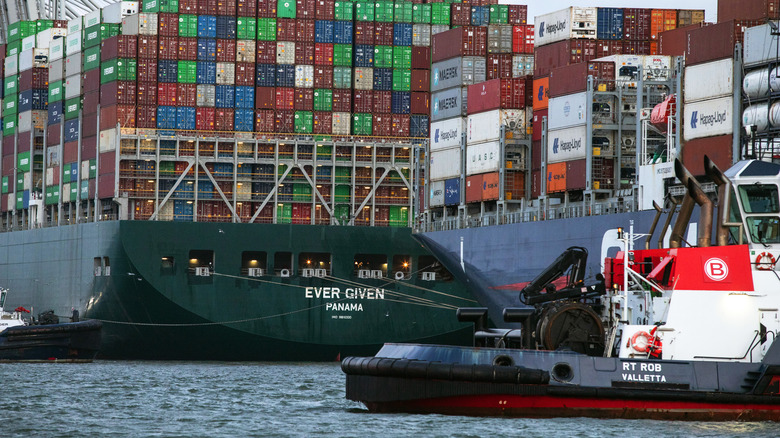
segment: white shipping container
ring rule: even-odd
[[[645,55],[642,57],[643,61],[643,80],[656,81],[663,81],[668,80],[671,76],[671,56],[655,55]]]
[[[45,186],[53,185],[54,177],[54,168],[49,166],[46,170],[46,174],[44,184]],[[52,148],[50,149],[54,149],[56,148]]]
[[[133,14],[122,18],[122,35],[139,35],[139,14]]]
[[[514,55],[512,61],[512,77],[515,78],[531,75],[533,75],[534,65],[534,55]]]
[[[116,149],[117,129],[115,128],[104,130],[99,132],[99,151],[100,153],[112,151]]]
[[[432,36],[439,33],[444,32],[449,30],[451,28],[447,25],[431,25],[431,34]]]
[[[249,182],[236,182],[236,200],[243,201],[247,201],[251,200],[252,192],[252,184]]]
[[[466,146],[466,174],[467,176],[483,173],[499,171],[501,161],[500,150],[500,145],[497,140],[492,142],[482,143]]]
[[[84,180],[89,178],[89,170],[90,164],[89,160],[83,160],[81,163],[80,180]]]
[[[122,1],[108,5],[102,9],[102,23],[122,23],[123,17],[139,13],[139,3],[132,1]]]
[[[430,178],[432,181],[437,180],[442,180],[457,177],[461,175],[461,170],[462,166],[461,159],[461,150],[459,146],[454,148],[432,151],[430,154]]]
[[[235,82],[235,63],[227,62],[217,62],[216,65],[216,84],[223,85],[233,85]]]
[[[138,16],[139,23],[138,26],[138,34],[143,35],[157,35],[158,25],[158,14],[154,13],[139,13]]]
[[[236,47],[236,62],[255,62],[256,54],[256,40],[237,40]]]
[[[313,88],[314,65],[297,65],[295,68],[295,87],[300,88]]]
[[[32,111],[25,111],[18,114],[18,123],[17,127],[19,132],[29,132],[32,128]]]
[[[770,68],[763,68],[749,72],[745,76],[742,83],[742,89],[746,96],[751,99],[767,97],[771,92],[780,91],[780,67]]]
[[[86,28],[99,24],[101,20],[101,9],[96,10],[91,12],[84,15],[83,20],[84,18],[84,28]]]
[[[442,179],[442,181],[432,181],[428,186],[430,195],[429,196],[429,207],[443,206],[445,198],[445,183]]]
[[[48,118],[48,110],[32,110],[32,126],[35,128],[42,129],[46,126]]]
[[[354,70],[354,88],[360,90],[373,90],[373,68],[367,67],[356,67]]]
[[[65,77],[64,70],[64,59],[57,59],[59,60],[52,61],[49,66],[49,75],[48,77],[49,83],[55,82],[61,80]]]
[[[730,134],[733,132],[733,98],[732,96],[690,103],[684,105],[683,126],[683,137],[685,141],[699,138]]]
[[[40,49],[36,48],[33,51],[33,67],[38,68],[47,68],[49,64],[49,48],[44,48]]]
[[[67,34],[70,35],[78,34],[80,36],[81,32],[83,29],[83,16],[81,16],[68,21],[67,28]]]
[[[23,190],[31,190],[32,188],[32,172],[25,172],[23,178]]]
[[[515,109],[510,110],[495,110],[469,115],[467,119],[467,145],[477,144],[477,143],[497,141],[500,139],[500,127],[506,125],[508,130],[514,130],[525,133],[525,121],[526,117],[525,110]]]
[[[65,55],[65,44],[66,38],[58,38],[53,40],[49,46],[49,62],[54,61],[62,59]]]
[[[595,39],[597,26],[597,8],[593,7],[570,7],[565,9],[539,16],[536,16],[534,21],[536,30],[535,41],[535,46],[540,46],[568,39],[581,38],[586,38]]]
[[[196,88],[196,105],[199,107],[215,107],[215,85],[207,84],[199,84]]]
[[[18,73],[18,55],[10,55],[5,58],[4,65],[4,73],[5,77],[9,77]]]
[[[778,48],[778,37],[772,34],[771,27],[767,24],[746,28],[744,34],[743,62],[745,66],[758,65],[777,58]]]
[[[18,67],[20,72],[33,69],[34,49],[30,49],[22,51],[19,55]]]
[[[690,66],[685,68],[683,89],[684,91],[684,102],[686,103],[719,97],[732,95],[733,91],[734,72],[733,69],[733,59],[727,59]]]
[[[75,34],[71,34],[66,37],[65,50],[65,55],[70,56],[81,52],[82,44],[82,38],[80,33]]]
[[[25,37],[22,41],[21,48],[21,52],[22,51],[30,50],[34,48],[36,44],[36,35],[31,35],[27,37]]]
[[[755,125],[757,133],[762,133],[767,131],[770,123],[769,118],[769,113],[770,109],[768,103],[761,103],[763,104],[752,105],[746,108],[745,109],[742,114],[742,126],[745,127]]]
[[[66,57],[65,62],[65,69],[64,67],[65,76],[67,77],[80,74],[82,67],[82,62],[81,53],[77,53],[77,54]]]
[[[158,216],[158,220],[163,221],[172,221],[174,216],[174,203],[172,199],[160,206]]]
[[[412,44],[414,46],[430,46],[431,42],[431,24],[413,24],[412,37],[413,35]]]
[[[276,64],[295,64],[295,43],[293,42],[281,41],[277,43]]]
[[[53,28],[42,30],[36,34],[36,40],[35,47],[42,48],[49,48],[53,39]]]
[[[558,129],[585,124],[587,115],[586,96],[586,92],[582,92],[549,99],[548,108],[548,130]]]
[[[548,131],[547,154],[547,162],[552,163],[586,158],[587,137],[586,132],[586,125],[580,126]]]
[[[332,115],[332,133],[340,135],[350,135],[351,118],[351,114],[348,112],[334,112]]]
[[[462,135],[465,131],[466,119],[461,117],[457,117],[436,122],[430,123],[430,150],[432,151],[454,147],[459,147],[461,144],[461,139]]]

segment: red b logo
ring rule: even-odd
[[[728,266],[722,259],[718,258],[712,258],[707,260],[704,264],[704,269],[705,273],[711,280],[716,281],[721,281],[725,279],[728,275]]]

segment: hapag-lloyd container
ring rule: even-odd
[[[547,141],[547,163],[553,163],[571,160],[582,159],[586,157],[586,148],[588,144],[585,125],[567,128],[556,130],[548,130]]]
[[[457,177],[461,175],[461,150],[459,146],[452,148],[439,150],[430,152],[430,179],[434,181]]]
[[[505,109],[518,109],[526,107],[525,92],[525,78],[514,78],[512,79],[496,79],[477,84],[472,85],[468,87],[468,113],[470,114],[482,112],[500,108]]]
[[[478,57],[469,56],[465,57],[459,57],[435,63],[431,66],[431,84],[430,91],[437,91],[458,86],[469,85],[485,81],[485,71],[486,61],[484,57]]]
[[[463,27],[452,29],[445,32],[438,33],[432,36],[432,61],[436,62],[459,56],[484,56],[487,52],[487,27],[463,26]]]
[[[466,119],[461,117],[453,118],[431,123],[430,128],[430,150],[432,151],[455,147],[459,147],[461,143],[461,139],[462,135],[465,131]]]
[[[581,38],[596,39],[597,23],[597,9],[594,7],[571,7],[536,17],[534,21],[537,30],[536,33],[535,46],[541,46],[559,41],[570,39]]]
[[[685,103],[731,95],[734,87],[733,60],[729,58],[727,59],[705,63],[687,67],[685,69],[683,90]],[[768,78],[764,76],[765,84],[769,84]]]
[[[525,133],[526,119],[525,110],[519,109],[509,109],[507,110],[495,110],[469,115],[467,119],[467,144],[470,145],[485,142],[498,141],[500,138],[500,130],[501,126],[506,126],[508,130],[513,130]]]
[[[685,141],[689,140],[706,137],[716,136],[733,133],[733,98],[730,96],[720,98],[701,101],[692,103],[688,103],[684,105],[683,121],[683,137]]]
[[[466,157],[466,175],[470,175],[498,171],[502,160],[500,154],[500,143],[496,141],[467,145],[465,153]]]
[[[585,124],[588,111],[586,105],[586,92],[572,94],[551,98],[549,99],[548,116],[548,130],[553,130],[575,126]]]
[[[549,91],[549,77],[542,77],[533,79],[533,89],[531,90],[532,96],[532,106],[534,111],[541,110],[548,107]]]

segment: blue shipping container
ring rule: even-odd
[[[394,29],[393,40],[395,46],[411,46],[413,37],[413,28],[411,23],[394,23]]]
[[[71,181],[78,181],[79,168],[78,163],[74,162],[75,163],[70,163],[71,173]]]
[[[243,164],[239,164],[237,170],[237,175],[243,177],[250,177],[253,175],[254,171],[254,164],[244,163]]]
[[[235,90],[234,86],[226,85],[217,85],[215,88],[215,107],[220,108],[235,108]]]
[[[254,123],[254,111],[251,109],[235,109],[234,129],[235,131],[244,132],[249,132],[253,131]]]
[[[383,91],[392,91],[393,72],[393,68],[374,68],[373,88],[374,90]]]
[[[236,108],[247,109],[254,109],[254,97],[255,93],[254,87],[248,86],[235,86],[235,96]]]
[[[354,45],[354,67],[373,67],[374,49],[374,45]]]
[[[295,87],[295,65],[289,64],[277,64],[276,67],[276,87]]]
[[[183,199],[191,199],[194,192],[194,184],[190,181],[185,181],[180,184],[176,189],[173,196],[174,198]]]
[[[214,199],[214,186],[212,182],[207,180],[199,180],[198,183],[198,195],[199,199]]]
[[[332,174],[332,167],[321,166],[317,166],[317,168],[316,175],[318,179],[325,179],[329,181]]]
[[[200,61],[196,63],[196,80],[197,84],[216,84],[216,62],[202,62]]]
[[[174,129],[176,126],[176,107],[168,106],[157,106],[157,129]]]
[[[178,80],[178,61],[174,60],[159,60],[157,68],[158,76],[158,82],[169,83],[176,83]]]
[[[63,110],[64,102],[60,101],[54,102],[49,104],[48,109],[48,125],[51,125],[59,123],[61,118],[63,114]]]
[[[333,21],[319,20],[315,22],[315,43],[333,43],[334,37],[334,25]]]
[[[201,38],[216,38],[216,16],[206,15],[198,15],[198,23],[197,36]]]
[[[160,147],[159,145],[161,155],[175,155],[176,146],[177,140],[160,140]]]
[[[276,85],[275,73],[276,73],[276,64],[256,64],[256,86],[265,87],[275,87]]]
[[[32,110],[46,110],[48,102],[48,89],[32,89]]]
[[[278,201],[291,202],[293,199],[293,184],[285,184],[279,186],[277,190],[278,192]]]
[[[17,109],[19,113],[31,110],[32,108],[32,96],[33,90],[27,90],[25,91],[21,91],[18,96],[18,109]]]
[[[411,92],[403,92],[393,91],[392,94],[392,105],[391,109],[392,113],[399,114],[410,114],[411,98]]]
[[[64,126],[64,141],[67,142],[74,141],[78,140],[79,132],[79,119],[73,119],[65,121]]]
[[[197,43],[198,48],[197,53],[197,61],[216,61],[216,40],[211,38],[198,38]]]
[[[489,14],[490,6],[472,6],[471,11],[471,26],[487,26],[489,23]]]
[[[30,192],[29,190],[24,190],[23,194],[23,208],[29,208]]]
[[[624,16],[623,8],[605,8],[599,7],[597,13],[597,39],[618,40],[623,38]]]
[[[174,200],[174,221],[192,221],[193,215],[193,203],[187,201],[181,200]]]
[[[214,168],[213,175],[219,177],[233,177],[233,167],[232,163],[214,163],[213,168]]]
[[[177,107],[176,122],[176,128],[186,130],[195,130],[196,112],[194,107]]]
[[[236,39],[236,26],[237,20],[235,16],[220,15],[216,17],[216,38],[223,39]]]
[[[429,138],[429,117],[426,115],[411,115],[410,120],[410,137],[416,137]]]
[[[350,21],[336,21],[334,25],[334,43],[339,44],[352,44],[353,40],[353,23]]]
[[[445,180],[445,205],[455,205],[460,204],[460,178],[452,178],[454,179]]]

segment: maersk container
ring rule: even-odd
[[[276,66],[276,87],[295,87],[295,66],[287,64],[280,64]]]
[[[335,29],[333,21],[319,20],[315,22],[315,42],[329,44],[334,42],[334,29]]]
[[[313,115],[311,111],[296,111],[294,117],[294,133],[312,133],[313,127]]]
[[[431,70],[432,80],[431,87],[431,91],[438,91],[449,88],[473,84],[485,81],[486,69],[486,61],[484,57],[457,57],[442,61],[433,64]]]
[[[379,91],[391,91],[393,86],[393,69],[389,68],[373,68],[373,89]]]
[[[462,164],[461,149],[459,146],[452,148],[439,150],[430,152],[430,167],[429,172],[431,181],[436,181],[459,177],[461,174]]]
[[[535,22],[535,26],[537,30],[537,36],[535,40],[535,45],[540,46],[563,40],[584,38],[591,39],[596,39],[597,21],[597,8],[593,7],[571,7],[536,17]]]
[[[216,18],[216,38],[223,39],[236,39],[237,18],[234,16],[218,15]]]
[[[212,38],[198,38],[197,61],[216,61],[216,40]]]
[[[235,108],[235,90],[234,86],[222,85],[217,85],[215,88],[215,107],[220,108]]]
[[[466,114],[463,110],[463,95],[468,92],[466,87],[455,87],[431,94],[431,122],[462,116]]]
[[[760,104],[752,105],[745,108],[742,114],[742,127],[755,126],[757,130],[754,132],[761,133],[765,132],[769,129],[770,123],[770,108],[768,103],[762,103]],[[20,127],[21,125],[21,117],[20,119]],[[776,104],[772,106],[774,108]]]
[[[431,24],[413,24],[412,30],[413,34],[412,45],[418,47],[426,47],[430,46],[431,42]]]
[[[374,63],[374,45],[354,45],[354,63],[355,67],[373,67]]]
[[[412,44],[413,29],[412,24],[408,23],[395,23],[393,30],[393,42],[394,46],[411,46]]]
[[[296,19],[296,1],[290,0],[278,0],[277,7],[277,18],[287,18]]]
[[[369,67],[356,67],[354,70],[354,84],[353,88],[360,90],[371,90],[373,87],[373,69]]]
[[[412,23],[431,24],[431,4],[420,4],[412,3]]]
[[[753,99],[766,97],[772,92],[780,91],[780,67],[776,67],[772,69],[768,68],[763,68],[749,72],[745,76],[743,80],[742,87],[743,91],[747,97]]]
[[[461,182],[460,178],[452,178],[444,181],[444,205],[456,205],[460,203],[461,196],[460,183]]]
[[[352,69],[348,67],[333,67],[333,89],[347,89],[351,88],[352,84]]]
[[[184,81],[180,80],[182,76],[181,63],[179,67],[179,82],[203,84],[216,84],[216,63],[212,62],[197,62],[195,65],[195,77],[193,81],[191,75],[187,75],[188,80]]]
[[[611,8],[599,7],[597,10],[597,38],[605,40],[619,40],[623,39],[624,13],[623,8]]]
[[[338,44],[346,44],[351,45],[353,42],[353,22],[349,21],[336,21],[334,24],[334,30],[333,43]]]
[[[295,87],[300,88],[313,88],[314,74],[314,66],[310,65],[296,65],[295,68]]]
[[[734,82],[733,59],[725,59],[685,67],[683,90],[684,94],[684,102],[687,103],[708,99],[732,95]],[[764,76],[764,86],[768,86],[770,79]],[[750,76],[751,75],[746,75],[746,79]]]
[[[235,110],[235,115],[234,130],[242,132],[249,132],[253,131],[254,121],[254,109],[246,109],[240,108]]]
[[[197,36],[200,38],[217,38],[216,21],[217,21],[216,16],[210,15],[197,15],[198,24],[197,31]]]
[[[411,109],[411,92],[402,92],[392,91],[392,100],[391,109],[392,113],[399,114],[409,114]]]

